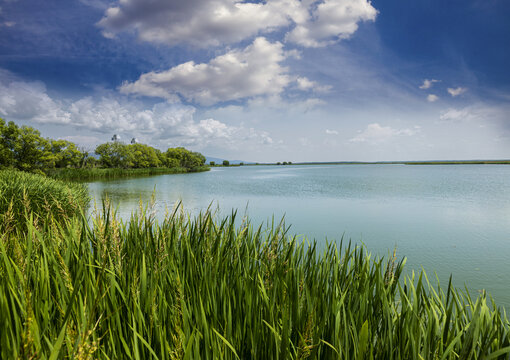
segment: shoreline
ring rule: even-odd
[[[106,180],[123,179],[149,176],[175,174],[183,174],[210,171],[210,167],[206,166],[202,166],[194,169],[187,169],[182,167],[166,168],[143,168],[133,169],[111,168],[72,169],[59,169],[48,171],[46,175],[51,178],[59,180],[78,181],[84,181],[86,182],[100,180]]]

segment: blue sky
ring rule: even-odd
[[[410,160],[441,159],[510,158],[510,3],[504,0],[466,1],[419,0],[406,2],[393,0],[274,0],[264,1],[214,0],[126,0],[114,1],[92,0],[0,0],[0,117],[40,129],[44,136],[69,139],[88,149],[108,140],[115,133],[128,140],[133,137],[159,148],[184,146],[210,156],[258,161]]]

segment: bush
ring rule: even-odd
[[[86,208],[89,202],[88,190],[84,184],[69,183],[48,178],[42,175],[31,174],[14,170],[1,170],[0,175],[0,232],[7,232],[16,228],[26,231],[27,216],[32,216],[35,224],[41,224],[46,220],[51,218],[61,222],[79,213],[82,208]]]

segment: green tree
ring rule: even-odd
[[[223,166],[229,166],[230,164],[228,160],[223,160]]]
[[[215,166],[215,161],[210,161],[209,165],[210,163],[210,166]]]
[[[132,167],[132,157],[128,150],[128,146],[117,141],[109,142],[96,146],[95,153],[100,156],[99,161],[102,167],[111,168],[127,168]]]
[[[10,167],[14,165],[14,159],[12,150],[14,142],[18,135],[18,130],[17,126],[13,127],[14,123],[7,125],[4,120],[0,117],[0,168]]]
[[[131,167],[138,168],[146,168],[157,167],[161,166],[161,162],[155,149],[147,145],[143,144],[139,144],[135,143],[127,146],[128,148],[127,150],[130,154]]]
[[[174,164],[178,164],[178,166],[191,170],[203,166],[205,162],[205,157],[201,154],[197,152],[192,152],[182,147],[178,147],[176,148],[171,148],[167,149],[166,154],[168,167],[173,167]]]
[[[87,155],[83,152],[79,150],[77,146],[73,143],[65,140],[51,140],[51,151],[53,155],[54,166],[57,168],[73,167],[77,168],[82,166],[84,159]]]
[[[17,141],[15,142],[13,151],[15,168],[25,171],[33,171],[50,168],[54,167],[54,159],[51,149],[50,142],[46,139],[42,138],[39,131],[31,127],[23,126],[19,129]]]

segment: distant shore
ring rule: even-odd
[[[395,164],[408,165],[477,165],[484,164],[493,165],[497,164],[510,165],[510,160],[442,160],[438,161],[393,161],[371,162],[344,161],[332,162],[297,162],[287,165],[391,165]],[[273,163],[260,163],[259,165],[277,165],[279,164]],[[256,165],[254,164],[246,164],[249,165]]]

